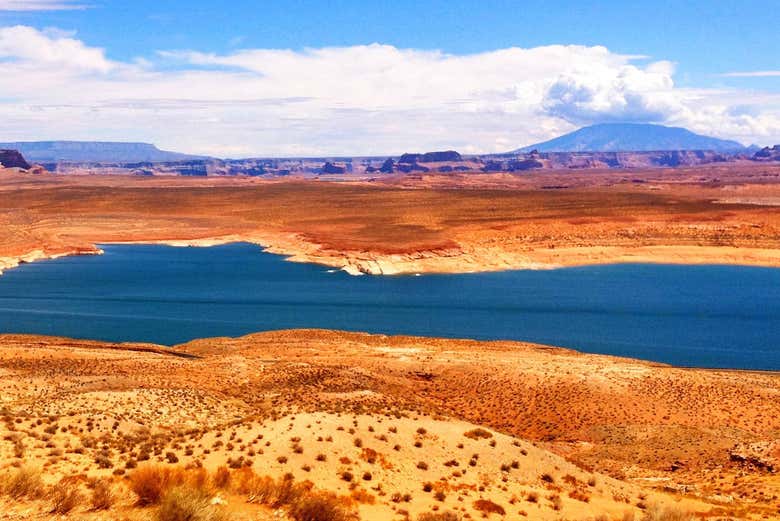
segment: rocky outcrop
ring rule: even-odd
[[[431,170],[424,166],[417,163],[408,163],[400,162],[396,165],[396,169],[401,172],[407,173],[414,172],[427,172]]]
[[[740,444],[734,447],[729,453],[731,461],[744,465],[750,468],[761,470],[772,473],[780,471],[780,441],[765,441],[747,444]]]
[[[512,172],[543,168],[548,169],[602,169],[666,167],[670,168],[701,165],[748,159],[750,157],[710,151],[695,151],[681,150],[642,152],[550,152],[540,153],[534,150],[528,153],[509,154],[484,156],[482,170],[486,172]]]
[[[753,155],[752,159],[755,161],[780,161],[780,145],[776,145],[773,147],[766,147],[760,150]]]
[[[395,161],[390,158],[385,161],[379,169],[380,172],[385,173],[393,173],[395,168]]]
[[[26,170],[30,170],[31,166],[24,158],[20,152],[16,150],[0,149],[0,166],[7,168],[20,168]]]
[[[536,159],[530,158],[529,159],[517,160],[509,161],[507,165],[508,171],[522,171],[535,169],[544,167],[543,163]]]
[[[399,163],[418,163],[441,162],[459,162],[463,160],[462,156],[457,151],[449,150],[447,151],[441,151],[422,153],[407,153],[402,155],[398,160]]]
[[[346,173],[347,169],[345,165],[341,165],[330,162],[325,162],[320,171],[324,174],[342,174]]]

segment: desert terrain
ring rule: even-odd
[[[275,519],[403,519],[438,521],[475,518],[565,520],[774,519],[780,517],[780,444],[780,376],[772,373],[685,369],[516,342],[480,342],[308,330],[259,333],[241,338],[201,339],[177,347],[14,335],[0,336],[0,519],[162,520]],[[704,263],[780,266],[780,164],[728,164],[685,168],[504,173],[423,173],[343,180],[97,176],[0,171],[0,271],[28,262],[65,255],[100,253],[99,244],[129,242],[201,246],[238,241],[254,242],[293,261],[321,263],[355,273],[463,272],[627,262]]]
[[[780,266],[780,164],[729,163],[686,168],[658,169],[559,171],[524,173],[429,173],[335,182],[296,179],[222,178],[33,175],[6,170],[0,174],[0,271],[26,261],[62,255],[99,252],[98,244],[117,242],[161,242],[183,245],[205,245],[236,241],[254,242],[295,261],[316,262],[354,273],[388,274],[426,272],[463,272],[624,262],[714,263]]]
[[[777,433],[780,428],[780,376],[771,374],[685,369],[516,342],[482,342],[359,334],[317,330],[294,330],[195,341],[174,347],[108,343],[19,335],[0,335],[0,419],[0,469],[4,494],[0,496],[0,519],[166,519],[172,493],[186,499],[202,519],[459,519],[623,520],[700,519],[772,519],[780,516]],[[306,508],[332,512],[334,517],[306,517]]]

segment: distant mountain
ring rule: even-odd
[[[28,161],[36,163],[79,162],[97,162],[104,163],[127,162],[166,162],[199,159],[207,159],[203,156],[197,156],[159,150],[155,145],[144,143],[120,142],[52,141],[43,141],[39,142],[22,142],[0,143],[0,149],[14,149],[20,151]]]
[[[524,153],[534,150],[541,152],[577,152],[660,151],[683,150],[703,150],[723,152],[743,151],[746,147],[735,141],[724,140],[696,134],[686,129],[649,124],[629,124],[612,123],[589,126],[551,140],[521,148],[513,152]]]

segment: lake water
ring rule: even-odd
[[[515,339],[568,347],[589,352],[619,355],[690,366],[780,370],[780,269],[715,266],[620,265],[551,270],[449,275],[355,277],[317,265],[290,263],[246,243],[206,248],[180,248],[152,245],[104,245],[105,256],[70,257],[23,265],[0,276],[0,332],[33,333],[115,341],[144,341],[171,345],[199,337],[234,336],[263,330],[315,327],[384,333],[483,339]]]

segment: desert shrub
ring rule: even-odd
[[[220,466],[210,478],[210,482],[213,488],[227,490],[243,495],[247,489],[247,484],[257,477],[254,471],[251,467],[245,467],[232,471],[228,470],[226,466]]]
[[[167,478],[167,472],[157,467],[151,466],[143,466],[134,471],[130,476],[130,488],[137,497],[137,502],[139,506],[143,506],[157,504],[161,499],[165,491]]]
[[[140,467],[130,474],[129,479],[130,489],[134,492],[137,497],[137,505],[144,506],[158,504],[166,492],[172,487],[183,483],[185,476],[180,470],[173,470],[151,465],[147,465]]]
[[[577,489],[570,491],[568,496],[573,499],[586,503],[590,502],[590,496],[587,492]]]
[[[95,481],[90,500],[92,510],[107,510],[112,507],[116,499],[113,490],[111,482],[109,479],[100,479]]]
[[[79,505],[81,504],[83,498],[76,483],[63,480],[52,487],[49,493],[51,497],[52,505],[50,512],[57,514],[66,514],[70,512]]]
[[[476,428],[466,432],[465,431],[464,436],[475,440],[482,439],[488,439],[493,437],[492,433],[482,428]]]
[[[42,496],[44,487],[40,469],[27,465],[21,467],[11,474],[4,476],[2,485],[0,487],[4,493],[15,499],[19,499],[23,497],[31,499],[35,499]]]
[[[662,507],[659,505],[652,505],[644,514],[642,521],[689,521],[693,520],[693,515],[676,507]]]
[[[286,476],[279,479],[276,483],[274,500],[270,504],[271,507],[276,508],[293,503],[303,494],[309,491],[305,485],[295,483],[291,476]]]
[[[331,493],[309,493],[301,495],[288,505],[288,516],[295,521],[349,521],[356,520],[357,516],[354,513],[347,510],[337,496]]]
[[[361,453],[361,458],[370,464],[374,464],[379,456],[376,450],[369,448],[364,448]]]
[[[308,487],[302,484],[296,484],[292,478],[288,476],[283,477],[276,480],[266,476],[262,477],[254,476],[242,480],[242,491],[248,495],[248,502],[267,505],[273,508],[278,508],[293,503],[302,495],[308,492]]]
[[[211,504],[209,495],[202,489],[183,485],[179,485],[168,490],[161,499],[156,515],[156,521],[217,521],[223,518],[217,506]]]
[[[490,514],[495,513],[504,516],[506,513],[505,509],[501,506],[492,501],[483,499],[480,499],[474,502],[474,508],[478,511],[482,512],[486,514]]]
[[[275,496],[275,484],[274,480],[267,476],[261,477],[254,475],[245,475],[236,484],[235,488],[238,493],[247,495],[247,500],[249,503],[270,504]]]
[[[104,454],[100,454],[95,457],[95,462],[99,468],[104,469],[108,469],[113,468],[114,464],[108,456]]]
[[[219,466],[215,472],[213,478],[213,483],[216,488],[222,489],[226,489],[230,485],[231,479],[231,474],[227,467],[223,466]]]
[[[453,512],[448,511],[444,512],[433,512],[423,513],[418,516],[417,521],[461,521],[461,516]]]
[[[417,463],[417,468],[421,470],[428,470],[428,464],[422,461],[421,461]]]
[[[350,497],[359,503],[368,504],[374,504],[376,500],[375,496],[369,492],[365,490],[360,488],[356,488],[350,493]]]

